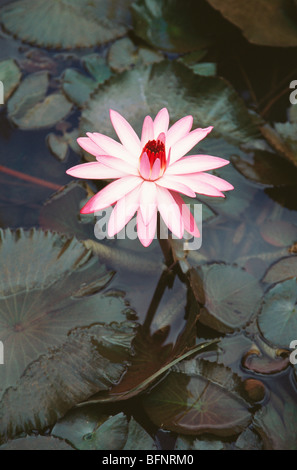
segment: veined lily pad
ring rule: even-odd
[[[4,90],[4,104],[19,84],[21,79],[21,73],[19,68],[16,62],[12,59],[8,59],[0,62],[0,80],[3,84]],[[2,104],[0,101],[0,105]],[[1,96],[0,99],[1,101]]]
[[[244,104],[230,85],[220,78],[198,76],[183,64],[165,61],[146,67],[137,68],[130,70],[111,78],[105,85],[99,86],[87,103],[83,111],[80,126],[81,135],[88,131],[95,131],[108,135],[115,135],[109,119],[109,108],[114,109],[123,114],[140,135],[142,122],[146,114],[155,115],[165,105],[169,110],[172,123],[185,115],[192,114],[194,118],[194,126],[201,127],[213,125],[217,134],[223,135],[226,139],[238,143],[254,140],[259,137],[257,127],[247,110]]]
[[[154,441],[146,431],[132,418],[129,423],[125,415],[121,413],[111,417],[102,413],[101,409],[95,408],[90,406],[72,411],[56,424],[52,431],[52,435],[65,439],[73,445],[77,450],[151,450],[156,449]]]
[[[241,29],[246,38],[251,42],[259,45],[280,47],[297,46],[297,23],[294,19],[294,6],[284,0],[249,0],[248,2],[244,0],[207,0],[211,5],[222,13],[222,15]]]
[[[277,284],[268,291],[264,298],[262,308],[258,318],[259,326],[265,338],[274,344],[281,347],[288,348],[291,342],[297,338],[297,286],[296,277]]]
[[[22,129],[30,129],[46,127],[51,127],[66,116],[71,111],[72,105],[61,92],[56,92],[46,96],[47,91],[49,84],[48,72],[37,72],[26,77],[22,82],[8,103],[8,114],[10,118],[16,125]]]
[[[132,0],[121,0],[115,4],[107,0],[95,0],[91,2],[87,0],[53,0],[49,2],[45,0],[20,0],[3,7],[0,11],[0,21],[8,31],[24,41],[38,46],[68,49],[78,47],[89,47],[107,42],[124,35],[127,30],[127,22],[129,22],[129,6]]]
[[[156,424],[166,429],[185,434],[195,435],[204,433],[208,433],[220,436],[231,436],[239,433],[248,425],[251,419],[247,402],[239,395],[240,382],[236,376],[228,369],[215,364],[206,363],[194,359],[189,361],[184,361],[177,366],[174,371],[145,397],[143,404],[147,414]]]
[[[107,322],[108,318],[107,306],[121,317],[121,312],[116,310],[122,306],[118,299],[112,299],[101,294],[92,296],[91,294],[101,291],[114,274],[108,272],[90,254],[85,247],[74,239],[70,240],[48,232],[32,230],[25,232],[21,230],[14,232],[7,230],[0,232],[0,258],[2,267],[0,281],[0,337],[4,344],[5,356],[5,364],[0,368],[1,390],[4,391],[7,387],[15,384],[29,363],[36,359],[42,354],[47,352],[49,348],[63,344],[69,331],[76,327],[89,325],[95,322]],[[85,301],[89,307],[81,307]],[[85,293],[81,290],[84,285]],[[81,315],[82,308],[85,314]]]
[[[261,298],[262,292],[260,286],[255,278],[242,269],[229,265],[215,263],[208,266],[202,266],[198,273],[201,277],[201,291],[197,293],[197,297],[200,304],[203,306],[199,320],[203,323],[221,332],[230,332],[245,325],[252,318],[255,313]]]

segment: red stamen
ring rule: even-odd
[[[154,164],[157,159],[160,159],[161,165],[161,172],[160,177],[163,173],[166,166],[166,156],[165,147],[164,143],[160,140],[152,140],[147,142],[142,151],[140,158],[140,160],[142,156],[145,152],[146,153],[149,159],[150,164],[150,168],[152,169]]]

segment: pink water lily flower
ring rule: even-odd
[[[211,196],[225,197],[222,191],[232,190],[233,186],[223,179],[205,172],[225,165],[230,162],[218,157],[206,155],[186,155],[192,148],[208,135],[213,127],[198,128],[191,131],[193,120],[192,116],[185,116],[169,128],[169,114],[167,108],[162,108],[153,121],[149,115],[144,119],[141,140],[131,126],[118,112],[110,109],[110,119],[121,143],[105,135],[98,133],[87,133],[87,137],[78,138],[78,143],[86,151],[95,156],[97,161],[81,164],[71,168],[66,172],[74,177],[90,179],[116,179],[93,196],[81,210],[82,214],[94,213],[115,204],[108,223],[108,233],[110,237],[119,232],[137,212],[137,233],[142,244],[147,247],[155,236],[158,211],[171,232],[181,239],[185,231],[196,237],[201,236],[193,216],[185,204],[180,194],[196,198],[196,193]]]

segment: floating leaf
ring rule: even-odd
[[[70,68],[65,70],[62,79],[62,87],[64,92],[68,98],[70,100],[78,106],[82,106],[90,97],[93,91],[97,88],[99,84],[103,84],[110,77],[112,73],[110,69],[103,58],[97,54],[91,54],[83,57],[82,62],[84,66],[91,76],[87,76],[75,69]]]
[[[116,5],[107,0],[95,0],[91,2],[87,0],[53,0],[49,2],[45,0],[19,0],[3,7],[0,11],[0,19],[6,30],[26,42],[43,47],[62,48],[66,49],[78,47],[89,47],[108,42],[125,34],[128,28],[129,16],[128,10],[131,0],[120,0]]]
[[[130,70],[111,78],[105,85],[99,86],[87,103],[83,111],[80,126],[81,135],[88,131],[96,131],[111,136],[113,132],[109,117],[109,108],[114,109],[123,114],[140,135],[142,122],[146,114],[154,115],[165,105],[169,110],[172,123],[185,115],[192,114],[195,121],[193,126],[202,127],[213,125],[217,133],[222,135],[228,140],[238,143],[254,140],[259,136],[257,128],[240,98],[229,84],[220,78],[198,76],[181,63],[164,61],[144,68],[137,68]]]
[[[114,315],[111,308],[106,307],[105,315],[110,317],[111,325],[100,323],[83,328],[77,328],[69,332],[65,341],[59,348],[53,348],[29,365],[14,387],[8,388],[3,394],[0,403],[0,439],[6,440],[17,435],[22,432],[30,432],[37,429],[41,431],[48,427],[53,425],[74,406],[95,394],[107,390],[118,382],[127,368],[131,343],[135,334],[135,325],[131,322],[116,323],[113,319]],[[123,302],[120,297],[109,295],[110,302],[118,301],[123,306]],[[92,295],[85,290],[81,295]]]
[[[243,450],[262,450],[263,446],[262,442],[259,436],[253,431],[249,428],[245,429],[236,441],[235,445],[238,449]]]
[[[226,444],[221,441],[220,441],[213,439],[196,439],[184,437],[178,437],[176,441],[174,450],[182,451],[185,450],[207,450],[211,451],[220,450],[224,450],[226,446]]]
[[[129,423],[125,415],[121,413],[111,417],[103,413],[100,409],[92,407],[84,407],[72,411],[66,415],[66,417],[56,424],[52,431],[52,435],[65,439],[73,445],[77,450],[152,450],[156,448],[153,440],[136,421],[132,417]]]
[[[0,62],[0,80],[3,84],[4,90],[4,104],[11,95],[20,83],[21,77],[21,73],[16,61],[12,59],[8,59]]]
[[[269,268],[264,277],[262,281],[269,283],[277,283],[277,282],[297,277],[297,256],[291,256],[289,257],[285,257],[278,261]]]
[[[297,285],[296,278],[291,279],[277,284],[267,292],[263,300],[263,304],[258,319],[259,326],[265,338],[273,344],[281,347],[288,348],[291,341],[295,340],[297,337]]]
[[[164,58],[162,54],[156,51],[144,48],[137,48],[132,41],[128,38],[124,38],[115,42],[111,47],[109,51],[108,57],[108,61],[111,69],[117,72],[121,72],[130,68],[134,65],[149,65],[149,64],[162,61]]]
[[[173,372],[148,394],[143,401],[143,406],[150,419],[156,424],[166,429],[180,433],[195,435],[203,433],[208,433],[220,436],[231,436],[239,433],[248,425],[251,419],[247,404],[240,396],[238,392],[239,383],[237,377],[232,374],[230,370],[218,365],[200,362],[194,359],[180,363]]]
[[[294,7],[284,0],[250,0],[247,2],[244,0],[207,0],[210,4],[221,12],[224,17],[240,28],[247,39],[253,43],[265,46],[273,46],[280,47],[297,46],[297,24],[294,20]]]
[[[242,367],[257,373],[262,374],[271,374],[279,372],[287,368],[289,364],[289,354],[287,350],[274,348],[268,345],[262,338],[259,334],[255,337],[255,342],[251,342],[249,350],[246,351],[244,356],[242,359]]]
[[[253,425],[255,429],[260,435],[264,444],[264,450],[297,450],[297,434],[296,430],[297,412],[296,402],[293,401],[290,396],[285,396],[282,403],[277,396],[273,394],[270,402],[256,413],[254,417]]]
[[[100,293],[108,283],[115,273],[109,272],[85,248],[82,244],[74,239],[68,239],[49,232],[31,230],[27,232],[20,230],[13,232],[8,230],[0,232],[0,262],[2,267],[0,279],[0,337],[4,345],[5,355],[5,363],[0,369],[0,380],[2,394],[7,387],[15,385],[29,364],[51,348],[61,346],[65,341],[70,331],[81,326],[114,321],[120,322],[125,320],[123,299]]]
[[[8,450],[12,451],[19,450],[25,451],[23,450],[56,450],[54,451],[61,450],[63,451],[68,450],[74,450],[72,446],[60,439],[52,437],[40,436],[28,436],[26,437],[17,439],[10,441],[6,444],[0,446],[0,450]]]
[[[89,77],[74,69],[66,69],[63,75],[62,82],[62,87],[64,92],[68,99],[78,106],[82,106],[89,98],[92,92],[96,89],[97,85],[96,81]]]
[[[58,92],[53,93],[46,97],[47,89],[49,85],[49,81],[47,72],[37,72],[26,77],[22,82],[8,103],[8,114],[10,118],[16,125],[22,129],[30,129],[46,127],[51,127],[66,116],[71,111],[72,105],[65,97],[62,93]]]
[[[160,2],[157,0],[137,0],[132,5],[133,20],[135,33],[140,37],[158,49],[181,53],[203,48],[209,45],[214,38],[215,34],[222,22],[218,16],[199,0],[191,0],[183,4],[177,0],[164,0]]]
[[[202,266],[198,273],[201,277],[201,284],[203,291],[203,297],[199,291],[197,297],[203,306],[199,320],[203,323],[219,331],[224,332],[232,331],[245,325],[254,315],[262,294],[261,289],[256,279],[242,269],[229,265],[215,263],[208,266]]]

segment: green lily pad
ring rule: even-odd
[[[244,0],[208,0],[209,4],[221,12],[223,16],[241,29],[244,35],[250,42],[265,46],[273,46],[280,47],[297,46],[297,23],[294,18],[294,6],[289,4],[286,0],[251,0],[247,2]]]
[[[288,348],[290,343],[297,338],[297,309],[296,305],[297,301],[297,286],[296,277],[277,284],[267,292],[263,300],[263,304],[258,319],[259,326],[265,338],[273,344],[281,347]]]
[[[160,52],[141,47],[139,48],[134,45],[134,43],[128,38],[124,38],[115,42],[111,47],[109,51],[108,58],[108,62],[112,70],[118,72],[122,72],[130,68],[135,65],[148,65],[153,63],[162,61],[164,57]]]
[[[74,329],[68,333],[67,338],[60,347],[52,348],[29,365],[14,386],[9,388],[3,393],[0,403],[0,440],[6,440],[24,432],[30,432],[37,429],[41,431],[53,425],[72,408],[79,403],[86,400],[91,396],[102,391],[107,391],[120,380],[128,365],[131,343],[135,334],[135,324],[130,321],[124,321],[120,323],[113,321],[112,324],[97,323],[90,326]],[[121,297],[110,294],[108,298],[112,301],[116,299],[123,306],[124,302]],[[111,308],[106,307],[106,314],[112,321]],[[88,291],[84,287],[80,295],[89,295]],[[79,312],[81,317],[81,308]]]
[[[146,431],[132,418],[129,423],[125,415],[121,413],[111,417],[102,413],[101,409],[95,408],[89,406],[74,410],[67,414],[65,418],[58,422],[52,430],[52,435],[57,436],[68,441],[78,450],[152,450],[156,448],[154,441]]]
[[[148,114],[154,116],[164,106],[168,108],[173,123],[182,117],[191,113],[194,117],[194,127],[201,127],[213,125],[217,134],[223,135],[226,140],[237,143],[253,141],[259,137],[257,126],[249,114],[244,104],[230,85],[221,78],[198,76],[182,63],[164,61],[147,67],[130,70],[111,78],[105,85],[99,86],[85,106],[80,124],[80,134],[96,131],[108,135],[115,135],[109,119],[109,109],[115,109],[123,115],[140,135],[143,119]]]
[[[6,444],[0,446],[0,450],[9,450],[13,451],[20,450],[63,450],[61,451],[68,450],[74,450],[72,446],[60,439],[52,437],[40,436],[28,436],[26,437],[17,439],[10,441]]]
[[[5,356],[5,363],[0,370],[2,392],[8,387],[14,385],[30,362],[36,359],[50,348],[63,344],[69,331],[76,327],[89,325],[97,321],[105,322],[113,309],[120,320],[121,312],[116,310],[121,307],[121,302],[102,295],[90,295],[102,290],[112,277],[113,273],[109,273],[90,254],[76,239],[70,240],[48,232],[32,230],[25,232],[21,230],[14,232],[7,230],[0,232],[0,253],[1,265],[6,267],[0,279],[0,298],[1,310],[0,337],[4,344]],[[83,282],[79,274],[80,270],[84,271]],[[86,313],[81,317],[82,307]],[[84,302],[90,306],[81,307]],[[109,304],[109,314],[105,311]],[[80,290],[85,285],[85,292]]]
[[[143,405],[148,416],[154,423],[163,428],[183,434],[198,435],[204,433],[208,433],[218,436],[230,436],[235,435],[244,430],[251,420],[248,404],[241,397],[238,391],[241,383],[235,375],[227,368],[214,364],[206,363],[194,359],[189,361],[184,361],[177,366],[174,371],[148,394],[143,401]]]
[[[297,256],[290,256],[281,259],[271,266],[265,274],[263,281],[269,283],[277,283],[277,282],[297,277]]]
[[[87,0],[53,0],[49,2],[45,0],[19,0],[3,7],[0,11],[0,20],[6,30],[20,39],[31,44],[46,47],[66,49],[80,47],[90,47],[104,43],[122,36],[127,32],[129,21],[129,6],[132,0],[121,0],[112,6],[108,0],[95,0],[91,2]]]
[[[297,412],[296,402],[293,401],[291,397],[285,394],[283,402],[275,395],[273,394],[269,403],[255,414],[253,422],[253,426],[262,438],[264,445],[264,450],[297,450],[297,434],[296,430]]]
[[[134,30],[137,35],[156,48],[172,52],[182,53],[204,48],[212,43],[219,27],[222,23],[221,19],[209,8],[200,0],[191,0],[185,3],[175,0],[164,0],[161,2],[157,0],[137,0],[132,4],[133,22]]]
[[[212,451],[219,450],[223,450],[226,448],[226,444],[221,441],[214,439],[199,439],[183,437],[178,437],[176,441],[174,450],[182,451],[185,450],[207,450]]]
[[[55,92],[47,96],[46,94],[49,84],[48,72],[37,72],[26,77],[22,82],[13,96],[9,101],[7,106],[9,118],[21,129],[30,129],[46,127],[51,127],[66,116],[71,111],[72,105],[61,92]]]
[[[198,301],[203,307],[201,311],[199,319],[202,323],[222,332],[229,332],[242,327],[251,320],[256,311],[260,301],[262,293],[259,283],[255,278],[242,269],[231,265],[214,263],[214,264],[202,266],[198,271],[201,281],[201,286],[197,294]]]
[[[0,62],[0,80],[3,84],[4,90],[4,103],[0,103],[0,104],[4,104],[7,100],[12,94],[19,84],[21,79],[21,72],[15,60],[11,59],[8,59]]]
[[[236,441],[235,445],[237,449],[244,450],[262,450],[263,448],[263,444],[258,434],[257,434],[249,428],[247,428],[247,429],[243,431]]]
[[[64,161],[66,158],[68,154],[68,143],[64,140],[63,136],[59,136],[53,133],[50,133],[47,138],[47,143],[50,149],[54,156],[56,156],[59,160]]]
[[[91,55],[84,56],[82,62],[84,66],[91,76],[85,75],[79,71],[71,68],[65,70],[62,79],[62,88],[67,98],[75,104],[80,107],[88,100],[93,92],[99,85],[104,83],[110,77],[112,73],[110,69],[103,58],[97,54],[89,54]]]

